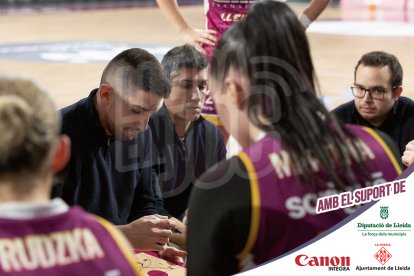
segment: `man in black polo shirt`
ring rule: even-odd
[[[53,196],[61,196],[69,205],[80,205],[87,211],[101,216],[117,225],[129,240],[134,248],[145,250],[164,250],[172,234],[171,230],[176,224],[166,217],[157,216],[156,200],[153,192],[154,174],[151,165],[151,132],[147,125],[150,114],[159,108],[163,99],[170,94],[170,84],[164,73],[158,60],[145,50],[134,48],[123,51],[111,60],[105,68],[102,75],[99,88],[92,90],[89,96],[61,110],[62,116],[62,132],[70,137],[72,142],[71,159],[62,177],[62,183],[55,188]]]
[[[193,186],[193,182],[207,169],[219,161],[225,159],[226,151],[223,137],[218,128],[200,115],[206,96],[209,92],[207,85],[207,61],[193,46],[185,45],[173,48],[164,55],[162,65],[167,76],[171,81],[172,87],[170,97],[166,99],[163,107],[151,116],[149,124],[152,130],[155,168],[157,168],[159,182],[166,210],[174,217],[182,218],[187,207],[189,196]]]
[[[403,90],[402,86],[403,72],[402,68],[397,58],[391,54],[379,51],[375,51],[363,55],[356,65],[354,73],[354,83],[351,89],[356,99],[338,107],[332,111],[337,117],[346,123],[357,124],[380,130],[390,136],[396,144],[402,157],[407,144],[414,139],[414,103],[411,99],[401,96]],[[404,162],[405,166],[410,163]]]

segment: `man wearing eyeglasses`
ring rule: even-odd
[[[332,112],[345,123],[357,124],[380,130],[390,136],[397,145],[402,158],[406,147],[410,141],[414,140],[414,103],[411,99],[401,96],[403,90],[402,86],[403,70],[397,58],[391,54],[379,51],[375,51],[363,55],[356,65],[354,73],[354,83],[351,89],[355,99],[336,108]],[[414,157],[410,162],[407,158],[403,158],[402,161],[404,165],[408,166],[414,161]]]
[[[149,124],[151,128],[153,138],[154,162],[158,175],[159,183],[165,208],[169,212],[164,214],[182,218],[186,209],[193,182],[208,168],[227,156],[223,137],[218,128],[200,115],[205,99],[209,92],[207,84],[207,60],[192,46],[187,44],[172,49],[163,57],[162,64],[164,71],[171,81],[171,93],[160,110],[151,116]]]

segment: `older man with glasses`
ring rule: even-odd
[[[414,160],[414,147],[411,149],[409,142],[414,140],[414,103],[411,99],[401,96],[403,90],[402,85],[403,71],[401,65],[396,57],[391,54],[379,51],[375,51],[363,55],[356,65],[354,73],[354,83],[351,89],[355,99],[338,107],[332,111],[339,119],[346,123],[356,124],[365,126],[382,131],[390,136],[394,141],[398,147],[404,165],[409,166]]]

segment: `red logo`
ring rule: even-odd
[[[374,256],[383,266],[392,256],[383,246]]]
[[[350,266],[350,258],[349,256],[345,257],[325,257],[327,256],[316,257],[314,256],[310,257],[306,255],[302,254],[297,256],[296,255],[295,262],[298,266],[331,266],[335,267],[340,266]]]

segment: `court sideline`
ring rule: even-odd
[[[64,60],[57,60],[49,62],[43,60],[17,59],[10,58],[7,51],[12,47],[46,43],[92,43],[101,42],[127,45],[139,45],[165,49],[183,43],[156,7],[133,7],[135,8],[91,10],[65,11],[45,13],[0,14],[0,32],[2,36],[0,44],[0,72],[22,72],[33,76],[46,86],[57,103],[58,107],[62,107],[88,95],[89,91],[96,87],[99,83],[99,77],[106,63],[98,58],[92,62],[68,62]],[[308,33],[313,57],[321,88],[330,109],[351,98],[350,92],[347,88],[353,83],[353,67],[361,55],[371,50],[383,50],[394,54],[399,58],[404,69],[404,95],[414,99],[414,51],[414,35],[394,36],[363,36],[350,34],[344,35],[316,33],[310,29]],[[204,24],[203,17],[203,6],[187,6],[182,8],[183,14],[190,24],[198,28],[202,28]],[[341,17],[341,11],[337,8],[329,8],[320,18],[321,23],[325,22],[329,23]],[[111,56],[113,52],[107,50],[97,54]],[[295,11],[300,11],[304,6],[294,5]]]

